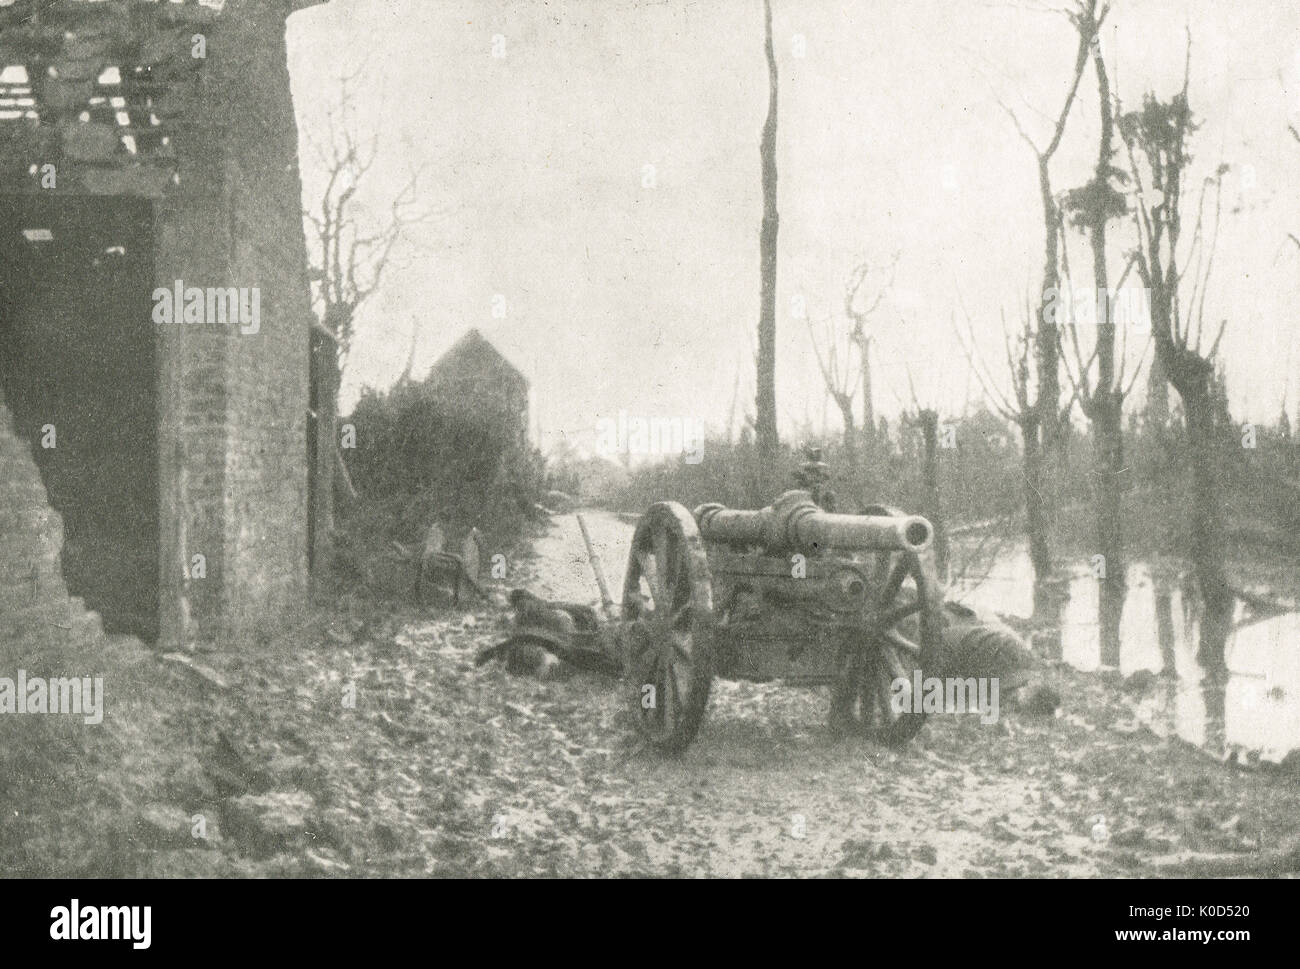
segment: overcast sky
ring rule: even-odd
[[[303,139],[304,192],[309,201],[321,191],[321,168],[309,146],[342,73],[354,72],[361,123],[380,130],[380,157],[361,200],[380,209],[413,167],[425,166],[425,200],[442,215],[418,230],[419,248],[406,247],[361,319],[344,390],[345,408],[362,384],[386,387],[404,368],[413,326],[418,329],[417,376],[470,327],[477,327],[529,376],[544,443],[557,433],[590,444],[601,416],[691,417],[724,427],[739,372],[742,406],[753,407],[753,335],[758,317],[759,135],[767,104],[760,0],[581,0],[545,3],[424,0],[336,0],[290,18],[290,61]],[[778,407],[785,429],[806,416],[820,423],[824,401],[805,321],[792,317],[792,297],[803,296],[812,319],[841,318],[844,282],[856,262],[899,259],[893,293],[876,315],[876,408],[891,415],[909,395],[902,364],[908,362],[921,402],[957,415],[979,392],[952,333],[951,314],[969,308],[990,363],[1001,355],[999,312],[1015,314],[1041,273],[1042,231],[1034,160],[997,101],[1011,105],[1041,144],[1065,94],[1075,41],[1069,23],[1030,0],[772,0],[780,85],[779,130]],[[1234,414],[1243,419],[1274,421],[1284,392],[1295,415],[1300,252],[1286,237],[1300,231],[1300,147],[1286,127],[1300,122],[1300,9],[1287,1],[1117,0],[1101,42],[1120,96],[1131,105],[1149,88],[1166,97],[1182,85],[1185,24],[1192,32],[1191,106],[1204,121],[1193,142],[1198,176],[1226,162],[1224,221],[1205,316],[1230,319],[1223,347]],[[1096,82],[1089,71],[1052,173],[1058,191],[1083,182],[1094,160],[1097,123]],[[1071,253],[1079,283],[1090,285],[1083,241]],[[498,293],[508,308],[504,320],[491,312]]]

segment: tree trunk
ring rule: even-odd
[[[1147,421],[1149,426],[1162,428],[1168,424],[1169,415],[1168,383],[1158,355],[1151,360],[1148,376],[1147,397]]]
[[[950,551],[949,540],[942,508],[937,462],[938,438],[938,415],[934,410],[922,409],[919,415],[924,446],[923,463],[923,480],[925,492],[926,514],[933,526],[936,567],[941,581],[946,581],[949,569]]]
[[[846,395],[832,392],[833,397],[842,415],[843,427],[843,443],[847,465],[850,471],[856,471],[858,466],[857,439],[857,431],[852,410],[852,399]]]
[[[1205,713],[1205,730],[1203,747],[1218,759],[1222,759],[1228,752],[1226,730],[1226,690],[1228,677],[1224,675],[1207,675],[1202,679],[1200,687]]]
[[[1030,559],[1034,574],[1034,613],[1036,619],[1054,621],[1056,611],[1052,600],[1048,593],[1048,581],[1053,571],[1047,536],[1045,505],[1043,494],[1043,456],[1039,439],[1039,426],[1031,414],[1020,422],[1023,452],[1024,495],[1026,511],[1026,526],[1029,542]]]
[[[1176,673],[1175,631],[1174,627],[1172,603],[1173,583],[1166,569],[1158,568],[1153,576],[1158,645],[1162,662],[1162,673],[1173,677]]]
[[[1095,193],[1089,228],[1097,318],[1096,356],[1098,363],[1097,385],[1085,407],[1093,428],[1095,507],[1098,549],[1104,566],[1098,603],[1101,663],[1118,669],[1120,663],[1120,625],[1126,589],[1121,506],[1123,463],[1122,413],[1123,393],[1116,371],[1116,333],[1110,297],[1106,256],[1106,233],[1109,208],[1101,202],[1109,188],[1114,125],[1108,76],[1099,54],[1094,53],[1101,117],[1098,159],[1093,178]]]
[[[1231,626],[1234,601],[1227,575],[1225,555],[1225,529],[1220,496],[1218,460],[1218,431],[1208,379],[1179,390],[1184,404],[1193,483],[1192,560],[1203,605],[1197,655],[1198,663],[1211,677],[1226,677],[1225,645]]]
[[[334,523],[334,475],[337,447],[337,402],[340,380],[337,356],[334,341],[312,329],[310,340],[310,404],[315,418],[311,423],[309,496],[309,540],[310,566],[317,581],[330,561]]]
[[[1162,368],[1182,401],[1193,492],[1191,534],[1191,557],[1201,604],[1197,661],[1210,679],[1227,679],[1225,648],[1232,624],[1235,600],[1228,580],[1225,549],[1226,533],[1222,506],[1219,455],[1222,428],[1219,419],[1222,405],[1215,405],[1213,368],[1210,362],[1174,342],[1171,321],[1172,287],[1163,286],[1152,306],[1156,349]]]
[[[776,149],[777,117],[777,71],[772,39],[772,18],[770,0],[764,0],[765,34],[765,49],[769,78],[769,105],[760,145],[763,211],[760,235],[760,266],[761,276],[757,371],[755,438],[766,475],[775,473],[779,449],[776,412],[775,369],[777,254],[778,223]]]
[[[1036,401],[1042,448],[1048,455],[1059,456],[1061,441],[1061,424],[1058,413],[1060,393],[1058,344],[1059,330],[1056,320],[1048,318],[1045,307],[1052,298],[1060,295],[1060,279],[1058,265],[1058,238],[1059,210],[1052,192],[1047,158],[1039,157],[1039,184],[1045,232],[1044,264],[1041,300],[1035,338],[1035,353],[1038,376],[1038,396]]]
[[[861,377],[861,385],[863,401],[863,414],[862,433],[864,447],[869,449],[873,447],[877,432],[874,408],[870,356],[870,349],[871,339],[865,336],[858,341],[859,345]]]
[[[1120,625],[1126,593],[1126,575],[1122,531],[1122,499],[1123,447],[1120,398],[1115,392],[1102,396],[1100,390],[1094,404],[1095,491],[1098,550],[1103,557],[1105,571],[1101,581],[1098,612],[1102,665],[1118,668],[1120,664]]]
[[[1061,601],[1050,584],[1052,565],[1048,545],[1046,521],[1049,513],[1044,468],[1045,458],[1060,459],[1063,451],[1059,412],[1059,328],[1056,320],[1045,311],[1049,301],[1060,296],[1058,237],[1059,210],[1052,191],[1048,155],[1038,158],[1040,196],[1044,228],[1044,260],[1040,301],[1034,336],[1034,354],[1038,380],[1038,393],[1031,412],[1023,412],[1020,424],[1022,438],[1026,512],[1031,563],[1034,571],[1034,615],[1037,620],[1055,625],[1059,619]]]
[[[1144,241],[1140,270],[1151,296],[1150,313],[1158,366],[1182,400],[1192,483],[1191,557],[1201,603],[1197,660],[1206,674],[1206,684],[1227,683],[1225,649],[1232,624],[1235,601],[1227,576],[1220,459],[1221,435],[1228,428],[1227,408],[1217,389],[1212,355],[1204,358],[1176,322],[1181,278],[1176,271],[1176,245],[1181,221],[1179,208],[1184,162],[1189,158],[1185,141],[1195,125],[1191,124],[1185,90],[1173,103],[1173,128],[1145,141],[1143,148],[1149,160],[1160,157],[1165,195],[1151,212],[1155,231]],[[1170,251],[1168,268],[1164,267],[1161,250],[1162,236]]]

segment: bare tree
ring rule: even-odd
[[[1102,663],[1119,667],[1119,629],[1126,589],[1122,520],[1122,495],[1126,472],[1122,426],[1123,402],[1133,383],[1124,384],[1124,351],[1118,352],[1107,253],[1107,224],[1128,214],[1126,198],[1116,186],[1128,177],[1113,165],[1115,120],[1108,72],[1098,46],[1093,43],[1092,60],[1097,81],[1100,122],[1097,158],[1091,179],[1082,186],[1066,192],[1060,204],[1062,219],[1086,234],[1092,257],[1093,294],[1090,302],[1096,313],[1096,338],[1089,357],[1083,357],[1074,312],[1078,301],[1069,300],[1067,327],[1076,367],[1064,366],[1081,407],[1092,427],[1094,508],[1101,585],[1098,603]],[[1061,254],[1068,283],[1068,262],[1064,237]],[[1088,25],[1080,23],[1081,36],[1096,36]],[[1118,290],[1129,270],[1127,266],[1114,288]]]
[[[845,315],[851,322],[850,338],[858,351],[858,364],[863,405],[862,437],[865,446],[871,448],[877,433],[875,418],[871,372],[871,347],[875,334],[868,328],[872,318],[892,286],[900,253],[896,251],[883,271],[888,275],[884,281],[872,288],[867,285],[876,268],[864,260],[854,267],[845,286],[844,303]]]
[[[1034,329],[1034,346],[1036,354],[1038,430],[1044,450],[1050,453],[1058,452],[1063,440],[1062,435],[1069,409],[1059,410],[1061,391],[1059,376],[1059,334],[1057,325],[1041,312],[1060,291],[1060,255],[1058,250],[1060,211],[1052,187],[1050,163],[1061,143],[1069,115],[1076,98],[1081,79],[1102,24],[1109,11],[1109,5],[1104,3],[1098,11],[1098,0],[1081,0],[1066,15],[1077,32],[1077,43],[1069,88],[1046,145],[1040,148],[1038,142],[1029,135],[1014,111],[1000,102],[1021,137],[1035,155],[1044,230],[1044,256],[1039,319]]]
[[[843,444],[848,465],[852,472],[858,469],[857,441],[858,433],[854,411],[854,402],[857,391],[857,382],[854,378],[853,358],[854,344],[851,335],[843,335],[832,316],[820,322],[822,336],[818,335],[817,328],[810,315],[807,320],[810,339],[827,394],[840,411],[843,423]]]
[[[999,103],[1034,156],[1042,214],[1044,252],[1041,283],[1036,298],[1025,306],[1021,325],[1012,331],[1003,313],[1001,320],[1006,375],[1001,381],[980,357],[973,322],[963,306],[967,332],[957,332],[989,406],[1017,426],[1021,437],[1026,527],[1035,579],[1035,614],[1045,615],[1051,603],[1048,595],[1053,566],[1047,535],[1048,502],[1047,457],[1060,454],[1074,397],[1061,404],[1060,365],[1060,329],[1055,316],[1046,310],[1059,297],[1061,288],[1060,209],[1052,185],[1050,163],[1059,149],[1096,36],[1109,9],[1107,4],[1098,9],[1098,0],[1082,0],[1065,14],[1075,29],[1077,39],[1069,86],[1044,144],[1031,136],[1015,111],[999,99]]]
[[[1139,275],[1150,293],[1152,334],[1159,363],[1183,402],[1193,487],[1191,558],[1203,607],[1197,660],[1213,676],[1226,676],[1224,648],[1231,625],[1235,600],[1227,577],[1219,457],[1219,448],[1228,418],[1221,400],[1216,402],[1214,363],[1227,321],[1220,321],[1217,334],[1207,344],[1204,322],[1204,299],[1213,266],[1221,209],[1223,165],[1202,182],[1194,226],[1185,252],[1179,252],[1183,234],[1182,198],[1189,164],[1188,140],[1196,128],[1187,98],[1191,44],[1189,35],[1183,89],[1166,102],[1147,93],[1140,109],[1119,115],[1118,125],[1128,152],[1136,202],[1132,216],[1138,237],[1136,263]],[[1204,216],[1207,191],[1213,191],[1212,225],[1207,229]]]
[[[762,131],[760,146],[763,211],[760,233],[760,317],[758,329],[756,408],[756,439],[759,453],[769,473],[775,468],[779,450],[776,407],[775,372],[777,251],[778,222],[776,153],[778,77],[773,45],[771,1],[764,0],[765,47],[769,84],[768,112]]]
[[[391,198],[388,209],[380,214],[368,212],[356,197],[378,157],[378,133],[363,140],[359,134],[350,76],[340,78],[340,99],[327,116],[324,138],[310,141],[327,178],[317,203],[303,209],[311,266],[314,319],[310,333],[311,387],[310,396],[314,429],[311,438],[310,526],[313,563],[319,563],[327,555],[334,520],[333,505],[336,470],[345,489],[355,498],[338,446],[338,395],[353,340],[358,310],[376,293],[397,245],[414,225],[428,221],[436,215],[419,203],[418,171],[412,173]]]
[[[924,513],[931,522],[934,532],[935,564],[940,578],[946,582],[949,574],[950,544],[939,478],[938,458],[940,429],[939,415],[936,407],[923,405],[919,400],[913,380],[910,365],[904,364],[912,406],[912,413],[903,412],[901,423],[914,425],[920,429],[922,440],[922,479],[924,494]]]
[[[1037,357],[1034,351],[1036,346],[1035,315],[1028,300],[1023,308],[1023,318],[1019,329],[1012,332],[1004,312],[1000,315],[1005,369],[1004,380],[1000,380],[981,355],[975,337],[975,325],[963,306],[966,330],[955,329],[972,371],[975,375],[988,405],[999,415],[1015,424],[1021,435],[1023,495],[1025,510],[1025,525],[1034,577],[1034,611],[1037,616],[1048,617],[1051,603],[1048,588],[1053,569],[1047,533],[1047,505],[1044,495],[1044,456],[1039,432],[1040,416],[1035,378]]]

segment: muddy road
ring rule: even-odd
[[[698,740],[674,760],[644,748],[622,686],[612,678],[582,673],[545,682],[474,663],[476,651],[501,639],[507,618],[501,587],[493,599],[458,612],[345,599],[294,632],[245,649],[218,649],[170,659],[126,643],[100,650],[109,703],[103,729],[90,732],[50,718],[9,719],[0,753],[0,867],[12,874],[190,877],[664,876],[943,877],[1158,875],[1191,854],[1220,856],[1237,865],[1283,875],[1300,863],[1270,864],[1300,815],[1300,789],[1286,773],[1228,768],[1185,743],[1151,734],[1138,717],[1140,701],[1105,676],[1052,665],[1044,674],[1064,700],[1059,717],[1034,717],[1003,708],[998,721],[983,725],[978,714],[936,716],[900,751],[831,736],[826,727],[828,690],[716,681]],[[556,517],[534,545],[536,555],[512,565],[505,585],[594,604],[597,598],[574,517]],[[615,515],[591,513],[592,530],[617,596],[632,526]]]
[[[614,682],[585,674],[563,682],[536,683],[494,670],[478,674],[503,692],[483,702],[506,710],[494,719],[506,745],[570,751],[572,776],[559,798],[574,805],[573,828],[555,824],[546,800],[521,776],[518,790],[499,790],[488,799],[498,806],[498,838],[483,841],[496,864],[530,866],[545,856],[545,870],[570,873],[725,875],[1079,876],[1157,873],[1189,851],[1252,855],[1283,836],[1269,826],[1296,797],[1279,777],[1226,769],[1183,743],[1157,738],[1135,719],[1133,701],[1104,680],[1058,666],[1047,673],[1065,702],[1055,719],[1004,712],[998,722],[985,726],[976,715],[937,715],[911,744],[897,752],[860,741],[834,740],[826,730],[827,690],[716,681],[700,737],[680,759],[665,759],[641,748],[625,710],[624,694]],[[597,594],[574,515],[563,515],[536,544],[526,584],[543,596],[595,602]],[[633,524],[619,515],[584,512],[613,593],[618,596]]]

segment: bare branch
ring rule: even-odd
[[[907,360],[903,360],[904,367],[910,394],[913,403],[916,408],[918,413],[923,409],[918,397],[915,387],[910,366]]]
[[[1219,330],[1208,352],[1204,356],[1205,360],[1210,361],[1214,359],[1218,351],[1219,346],[1226,330],[1228,320],[1225,317],[1220,323]]]
[[[1199,353],[1204,311],[1204,302],[1213,268],[1221,222],[1222,168],[1215,178],[1215,211],[1214,222],[1205,269],[1200,284],[1200,298],[1194,310],[1197,320],[1197,338],[1191,349]],[[1207,359],[1212,359],[1214,354],[1212,350]],[[1217,337],[1214,346],[1218,345]]]
[[[363,185],[378,163],[381,148],[378,131],[364,136],[357,131],[350,83],[356,75],[341,78],[338,105],[327,110],[328,152],[318,144],[316,153],[327,160],[325,185],[316,206],[303,213],[312,250],[313,304],[324,327],[334,335],[341,370],[349,352],[358,311],[378,289],[395,252],[411,227],[431,220],[437,213],[420,208],[419,180],[425,167],[416,170],[389,201],[386,216],[370,216],[361,203]]]
[[[1146,360],[1148,351],[1153,347],[1153,339],[1149,333],[1143,345],[1143,349],[1128,385],[1121,390],[1121,400],[1127,399],[1142,372],[1142,367]]]
[[[974,337],[973,326],[967,313],[966,318],[970,332],[970,340],[969,345],[956,324],[955,314],[950,317],[950,322],[971,370],[980,385],[986,399],[997,412],[1007,419],[1014,421],[1018,419],[1019,413],[1002,393],[995,391],[991,377],[986,378],[985,374],[986,366],[980,358]]]

